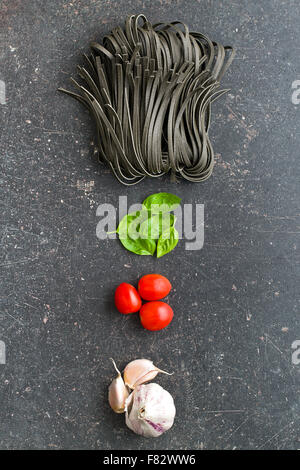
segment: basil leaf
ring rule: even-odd
[[[159,258],[163,256],[173,250],[176,246],[178,242],[178,238],[179,236],[177,231],[174,226],[173,226],[168,229],[165,230],[161,235],[158,241],[157,246],[157,258]]]
[[[134,240],[140,238],[140,227],[142,223],[148,219],[148,211],[144,210],[140,211],[135,212],[136,216],[129,221],[128,230],[128,235]],[[143,238],[147,238],[149,237],[145,237]]]
[[[139,211],[132,213],[130,213],[124,216],[120,222],[118,227],[117,230],[118,235],[119,233],[119,238],[127,238],[128,234],[128,230],[131,223],[132,222],[139,216]]]
[[[141,210],[128,214],[124,217],[119,224],[117,231],[120,241],[125,248],[130,251],[140,255],[154,255],[157,248],[157,257],[160,257],[172,250],[178,244],[178,233],[174,226],[176,219],[175,215],[169,212],[176,208],[180,203],[181,199],[173,194],[167,193],[158,193],[152,195],[145,199]]]
[[[136,234],[136,228],[132,229],[132,224],[140,223],[140,220],[147,216],[147,212],[143,211],[136,211],[138,212],[128,214],[124,216],[119,225],[117,231],[118,232],[120,241],[126,249],[139,255],[154,255],[156,249],[156,245],[155,241],[146,239],[139,238],[135,239],[130,236],[130,232],[132,235]]]
[[[144,221],[140,226],[140,236],[143,238],[158,240],[162,233],[167,229],[174,225],[176,219],[173,213],[163,213],[165,214],[160,213],[161,214],[156,214]]]
[[[140,238],[136,240],[134,240],[129,237],[126,239],[120,239],[120,240],[122,244],[127,250],[139,255],[146,255],[144,256],[150,255],[154,255],[156,249],[156,245],[155,241],[151,240],[143,239]]]
[[[156,214],[164,212],[169,212],[173,210],[180,204],[181,200],[178,196],[168,193],[161,192],[161,193],[152,194],[146,198],[143,202],[143,207],[145,208],[153,214]]]

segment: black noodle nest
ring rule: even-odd
[[[219,90],[220,80],[233,59],[234,51],[232,47],[219,44],[200,33],[190,32],[187,26],[180,22],[151,24],[144,15],[132,15],[126,19],[124,31],[119,25],[103,38],[103,46],[95,42],[91,43],[91,56],[85,55],[87,68],[78,66],[78,74],[85,82],[85,87],[71,79],[80,92],[79,94],[60,88],[60,90],[74,97],[87,107],[93,115],[96,124],[99,158],[109,164],[118,180],[123,184],[130,185],[140,182],[145,176],[158,177],[171,171],[173,176],[177,175],[195,183],[206,179],[212,174],[214,153],[208,135],[211,113],[211,103],[228,90]]]

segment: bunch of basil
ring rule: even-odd
[[[157,259],[173,250],[178,242],[178,233],[175,227],[176,217],[170,212],[180,205],[181,198],[169,193],[158,193],[149,196],[143,201],[141,210],[127,214],[120,222],[117,231],[121,242],[126,249],[139,255],[150,255],[154,256],[156,251]]]

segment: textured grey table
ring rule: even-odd
[[[0,448],[29,449],[294,449],[300,447],[299,365],[292,363],[292,343],[300,337],[298,294],[299,284],[299,129],[300,105],[292,103],[292,83],[299,78],[299,24],[300,6],[298,1],[160,1],[26,0],[0,0],[1,67],[0,78],[6,85],[6,100],[0,104],[1,126],[1,282],[0,339],[6,343],[6,365],[0,365]],[[133,189],[121,186],[105,167],[97,165],[93,159],[93,128],[88,114],[78,103],[56,92],[57,85],[67,86],[91,39],[101,39],[104,33],[123,21],[125,14],[143,12],[154,22],[180,19],[218,41],[238,47],[237,57],[222,83],[232,91],[214,104],[211,136],[217,156],[213,177],[203,184],[172,184],[168,178],[146,181]],[[167,191],[180,195],[185,203],[203,203],[205,207],[205,244],[201,251],[185,251],[182,241],[171,255],[158,260],[131,255],[116,241],[99,241],[96,236],[96,208],[103,203],[118,204],[118,195],[127,195],[130,204],[142,201],[149,193]],[[166,370],[177,371],[172,377],[161,376],[156,380],[174,394],[177,407],[177,419],[171,431],[157,440],[146,440],[131,433],[126,427],[122,416],[113,414],[106,403],[107,387],[114,374],[110,359],[112,355],[121,368],[132,358],[149,357]],[[124,317],[115,312],[112,302],[113,289],[122,280],[134,282],[141,274],[159,271],[172,279],[174,290],[168,299],[176,312],[174,321],[166,330],[152,334],[142,329],[137,317]]]

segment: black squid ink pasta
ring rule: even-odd
[[[234,58],[234,49],[212,41],[202,33],[190,32],[187,26],[180,22],[151,24],[143,14],[129,16],[126,20],[124,29],[118,26],[105,36],[102,45],[95,42],[91,43],[91,54],[85,57],[86,67],[78,66],[78,75],[84,82],[84,86],[72,78],[73,83],[80,93],[77,93],[60,88],[59,90],[75,98],[90,110],[96,124],[97,144],[100,160],[108,163],[118,180],[125,185],[133,185],[147,177],[158,177],[170,172],[173,178],[180,177],[193,182],[205,181],[212,174],[214,155],[213,150],[208,134],[211,116],[211,103],[229,90],[220,90],[220,80]]]

